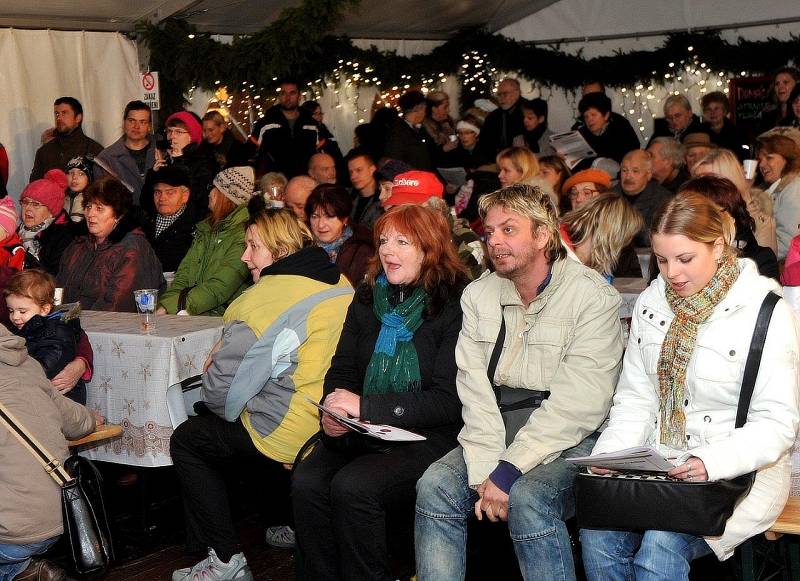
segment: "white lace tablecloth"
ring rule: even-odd
[[[220,337],[223,324],[221,317],[179,316],[164,315],[157,318],[156,331],[149,335],[139,333],[139,314],[85,311],[81,314],[81,323],[88,336],[94,350],[94,375],[87,387],[87,405],[101,413],[109,422],[121,425],[124,431],[122,437],[106,444],[81,453],[92,459],[129,465],[149,467],[171,465],[169,442],[173,429],[173,424],[167,404],[167,391],[169,387],[202,372],[202,366],[211,349]]]

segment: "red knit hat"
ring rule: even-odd
[[[68,180],[66,175],[61,169],[51,169],[45,173],[44,177],[30,183],[23,191],[20,196],[20,200],[27,198],[38,202],[47,207],[53,217],[57,216],[62,210],[64,206],[65,191],[68,184]]]
[[[166,121],[164,125],[168,127],[171,120],[175,119],[181,121],[187,128],[192,143],[200,143],[202,140],[202,126],[195,117],[195,116],[185,110],[171,114]]]
[[[442,184],[433,173],[414,170],[403,173],[397,175],[393,181],[392,190],[390,197],[382,202],[384,206],[392,206],[404,204],[422,204],[432,197],[443,198],[444,188]]]

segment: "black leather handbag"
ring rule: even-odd
[[[22,444],[38,461],[61,489],[62,495],[62,511],[64,535],[75,572],[81,575],[103,572],[113,559],[113,548],[101,492],[102,480],[98,471],[90,461],[79,457],[68,458],[65,463],[72,474],[34,438],[6,408],[0,404],[0,420]]]
[[[576,514],[579,527],[588,529],[621,530],[641,532],[647,530],[662,530],[708,537],[720,536],[739,501],[751,490],[755,477],[755,471],[728,480],[693,482],[673,479],[664,475],[646,474],[631,474],[599,475],[588,473],[579,473],[575,479]],[[742,380],[735,427],[740,429],[745,423],[774,306],[781,297],[771,291],[763,301],[754,330]]]
[[[497,386],[493,383],[497,365],[501,354],[505,337],[505,322],[502,310],[501,312],[501,325],[495,345],[491,354],[487,370],[487,375],[494,391],[498,407],[503,419],[505,430],[506,447],[511,444],[519,431],[527,422],[534,410],[541,406],[542,402],[550,395],[549,391],[530,390],[522,388],[513,388],[502,385]]]

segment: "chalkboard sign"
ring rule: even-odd
[[[759,76],[757,77],[745,77],[732,79],[729,84],[729,96],[731,116],[732,121],[747,134],[748,141],[752,142],[759,132],[761,112],[771,103],[773,76]]]

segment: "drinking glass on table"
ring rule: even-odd
[[[155,319],[156,315],[155,311],[158,297],[158,289],[140,289],[133,292],[140,321],[140,332],[147,334],[151,333],[155,331]]]

